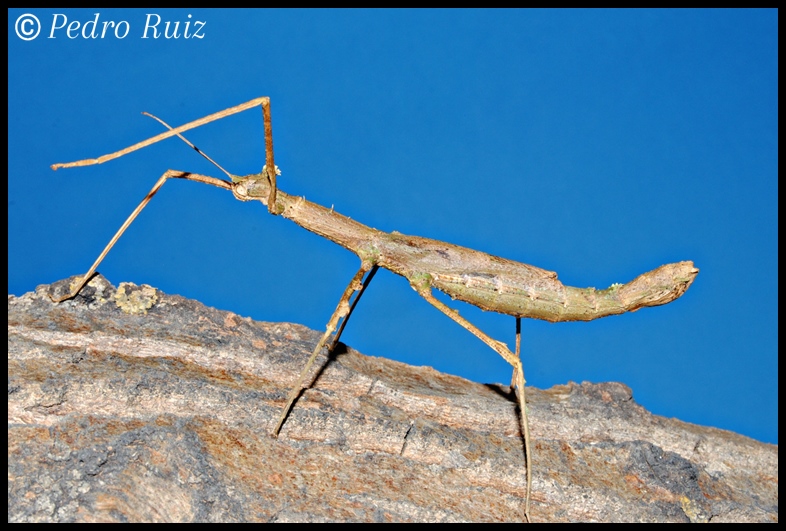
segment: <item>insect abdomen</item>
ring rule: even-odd
[[[679,298],[688,288],[699,271],[690,261],[665,265],[642,275],[627,284],[614,284],[603,291],[592,288],[577,288],[565,286],[555,278],[545,278],[531,279],[527,282],[501,275],[476,274],[472,273],[452,274],[437,273],[430,275],[431,285],[452,297],[480,307],[485,310],[521,317],[535,318],[552,322],[573,321],[588,321],[603,317],[637,310],[643,307],[662,305]]]

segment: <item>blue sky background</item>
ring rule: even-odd
[[[159,133],[162,126],[139,113],[149,111],[175,126],[263,95],[271,96],[279,186],[379,229],[432,237],[556,271],[566,285],[604,288],[670,262],[692,259],[702,271],[684,297],[669,305],[586,323],[523,322],[523,357],[528,384],[542,388],[571,381],[620,381],[632,387],[635,399],[654,413],[737,432],[777,444],[777,297],[778,12],[774,11],[353,11],[9,10],[8,291],[18,296],[42,284],[85,272],[119,225],[167,168],[222,175],[174,138],[102,166],[52,172],[49,164],[99,156]],[[224,191],[192,182],[169,182],[98,269],[113,282],[145,283],[259,320],[297,322],[321,331],[359,262],[353,254],[267,212],[260,203],[240,203]],[[511,370],[499,356],[417,296],[404,279],[383,270],[372,283],[341,340],[364,353],[435,368],[480,382],[509,382]],[[234,174],[258,173],[264,161],[261,111],[253,110],[188,133],[189,138]],[[69,39],[64,29],[49,38],[55,12],[81,23],[127,20],[131,32],[125,38]],[[163,21],[206,21],[203,39],[142,38],[147,13],[157,13]],[[513,343],[514,319],[458,303],[450,303],[492,336]],[[37,39],[23,42],[15,33],[15,22],[23,12],[36,15],[43,26]]]

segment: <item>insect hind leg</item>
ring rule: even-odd
[[[511,387],[515,386],[519,408],[525,448],[527,482],[526,489],[525,516],[528,522],[530,521],[530,503],[532,479],[532,454],[530,446],[530,438],[528,420],[528,415],[526,407],[525,384],[523,366],[520,357],[520,317],[517,317],[516,332],[516,354],[512,353],[505,343],[493,339],[467,320],[459,315],[458,311],[451,308],[440,301],[432,295],[430,287],[421,284],[411,283],[413,287],[424,299],[478,338],[499,354],[509,363],[513,366],[513,380]]]

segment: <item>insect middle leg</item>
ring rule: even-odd
[[[451,308],[434,297],[431,293],[430,287],[412,283],[413,288],[427,301],[489,346],[499,354],[509,363],[513,366],[513,380],[511,386],[516,388],[524,437],[527,477],[525,511],[526,520],[530,521],[529,511],[532,480],[532,456],[529,439],[528,413],[526,408],[525,385],[523,367],[520,357],[520,317],[516,317],[516,354],[512,353],[505,343],[495,340],[483,332],[474,325],[459,315],[458,311]]]
[[[291,390],[286,404],[272,433],[276,438],[295,401],[304,388],[303,384],[308,373],[317,356],[326,343],[331,334],[335,331],[339,320],[343,318],[341,325],[338,329],[328,349],[328,354],[333,351],[348,320],[357,303],[379,267],[364,261],[361,267],[352,279],[343,294],[327,325],[326,331],[316,346],[311,356],[302,370],[296,383]],[[355,292],[358,293],[350,304],[350,299]],[[361,280],[368,273],[362,284]]]
[[[150,191],[121,226],[100,254],[88,271],[80,280],[70,287],[70,291],[65,295],[56,298],[52,296],[53,302],[60,302],[75,297],[86,283],[90,280],[99,265],[126,230],[169,178],[177,178],[189,180],[208,184],[229,190],[232,190],[232,183],[219,179],[207,176],[172,170],[167,170],[159,179]]]

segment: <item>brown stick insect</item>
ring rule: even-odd
[[[326,330],[314,349],[290,393],[273,432],[276,438],[301,390],[317,355],[334,335],[327,348],[329,352],[334,349],[356,305],[378,269],[383,267],[406,278],[412,288],[428,302],[478,338],[504,358],[513,368],[511,387],[516,387],[527,469],[525,517],[529,520],[533,464],[526,404],[524,371],[520,357],[520,326],[522,316],[553,322],[570,321],[586,321],[668,303],[680,297],[692,283],[699,271],[690,260],[664,265],[625,284],[615,284],[604,290],[574,288],[563,285],[553,272],[441,241],[393,232],[388,233],[371,228],[327,208],[277,189],[269,98],[261,97],[175,128],[148,114],[167,127],[168,131],[124,149],[98,158],[53,165],[53,169],[100,164],[176,135],[228,175],[229,180],[181,171],[167,170],[116,233],[84,276],[71,286],[71,291],[55,302],[73,298],[91,278],[106,255],[142,210],[168,179],[184,179],[212,185],[230,191],[240,201],[261,201],[272,215],[282,215],[308,230],[326,238],[355,253],[360,258],[361,266],[347,286],[327,324]],[[230,174],[182,136],[183,132],[257,106],[262,107],[265,137],[266,164],[260,173],[240,177]],[[493,339],[432,295],[433,287],[452,297],[483,309],[516,317],[515,353],[503,342]]]

